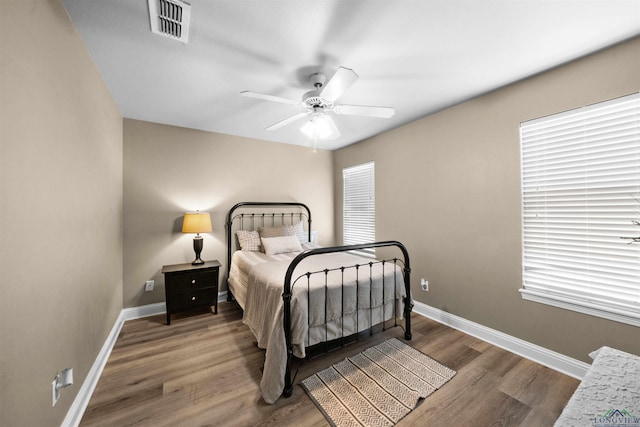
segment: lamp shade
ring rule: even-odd
[[[184,233],[199,233],[210,232],[212,231],[212,227],[210,215],[208,212],[198,212],[189,212],[185,213],[183,222],[182,231]]]

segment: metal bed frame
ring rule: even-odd
[[[244,229],[244,221],[249,221],[251,230],[257,229],[256,223],[259,222],[260,226],[268,226],[271,219],[271,226],[276,226],[276,220],[280,220],[279,224],[284,224],[286,218],[292,220],[297,217],[301,220],[306,218],[307,222],[308,240],[311,241],[311,211],[305,204],[296,202],[241,202],[234,205],[227,214],[226,222],[227,238],[227,281],[229,277],[231,264],[233,235],[232,228],[234,221],[239,220],[241,224],[240,229]],[[277,208],[288,207],[301,209],[297,212],[291,212],[247,213],[233,214],[236,210],[247,207],[275,207]],[[231,294],[229,290],[227,300],[231,300]],[[306,211],[306,216],[305,214],[302,210]]]
[[[345,269],[354,268],[358,271],[362,268],[371,270],[373,264],[382,264],[383,270],[386,263],[393,263],[394,267],[400,262],[403,266],[402,271],[406,295],[403,301],[405,322],[404,335],[405,340],[411,340],[411,313],[413,306],[410,287],[410,259],[406,247],[398,241],[384,241],[364,244],[316,248],[304,251],[294,258],[286,271],[282,296],[284,313],[283,325],[287,352],[287,360],[283,396],[290,397],[293,392],[292,368],[293,350],[291,323],[291,302],[293,287],[301,279],[306,279],[308,284],[311,276],[317,274],[324,274],[325,278],[330,271],[341,270],[343,274]],[[305,204],[296,202],[240,202],[233,206],[229,212],[226,220],[228,253],[227,266],[227,283],[229,278],[232,252],[233,226],[234,221],[239,220],[241,224],[241,229],[245,229],[243,222],[249,220],[251,230],[257,229],[256,222],[261,226],[272,226],[284,224],[287,219],[293,222],[296,217],[300,219],[307,219],[307,229],[309,241],[311,240],[311,211]],[[295,268],[305,259],[314,256],[331,253],[355,251],[382,247],[395,247],[401,251],[403,259],[394,258],[389,260],[372,260],[367,263],[345,266],[331,270],[327,269],[319,271],[305,273],[294,277]],[[254,207],[297,208],[299,212],[292,212],[246,213],[234,214],[237,209]],[[386,326],[384,311],[384,281],[382,288],[383,296],[383,331]],[[359,321],[356,320],[356,328],[355,339],[359,336]],[[398,326],[396,321],[397,317],[394,303],[394,327]],[[344,336],[332,341],[340,341],[339,346],[343,345]],[[373,325],[369,322],[369,335],[373,334]],[[233,299],[229,289],[228,294],[228,300]],[[359,304],[356,308],[356,316],[360,308]],[[394,280],[394,289],[398,281]],[[325,348],[328,343],[324,341]],[[327,284],[325,279],[325,290]]]

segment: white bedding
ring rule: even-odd
[[[359,264],[365,264],[357,274],[354,268],[329,272],[327,279],[328,287],[325,293],[325,274],[311,276],[310,291],[312,304],[308,304],[307,279],[300,281],[292,288],[292,339],[295,357],[305,357],[305,346],[349,335],[391,318],[395,315],[400,320],[403,316],[403,298],[405,294],[403,276],[400,268],[388,262],[384,267],[384,293],[382,274],[383,267],[379,264],[367,265],[372,260],[345,253],[330,253],[307,258],[297,267],[294,278],[303,273]],[[239,303],[238,294],[246,293],[240,305],[244,308],[243,322],[248,325],[258,342],[258,347],[267,349],[261,385],[262,396],[267,403],[274,403],[280,396],[283,390],[286,365],[286,348],[283,324],[283,304],[282,297],[284,277],[288,266],[297,253],[282,254],[284,259],[267,263],[265,254],[255,253],[234,254],[231,271],[234,280],[229,283]],[[373,286],[370,286],[369,275],[370,267],[373,271]],[[340,285],[340,281],[344,273],[345,292]],[[373,309],[369,310],[370,288],[372,304]],[[358,291],[356,291],[356,274],[359,279]],[[327,300],[325,320],[325,299]]]
[[[245,251],[234,251],[230,268],[230,272],[228,281],[228,285],[234,297],[242,308],[245,309],[245,305],[247,290],[249,273],[252,267],[258,264],[275,261],[292,261],[300,252],[285,253],[274,255],[267,255],[263,252]],[[303,250],[311,249],[319,247],[319,245],[312,243],[304,243],[301,245]]]

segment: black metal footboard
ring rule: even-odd
[[[287,361],[283,394],[286,398],[293,394],[292,368],[291,367],[293,355],[291,308],[292,290],[296,280],[305,276],[307,277],[313,273],[307,273],[297,277],[293,277],[294,271],[299,264],[306,258],[323,254],[354,251],[384,247],[398,247],[402,253],[402,259],[405,293],[404,301],[405,340],[411,340],[411,313],[413,306],[410,287],[410,261],[408,252],[404,245],[397,241],[384,241],[366,244],[330,247],[324,247],[308,250],[303,252],[293,259],[286,272],[283,292],[284,316],[283,324],[285,335],[287,354]],[[384,269],[384,262],[393,262],[395,268],[398,258],[392,260],[384,261],[373,260],[369,263],[359,265],[339,267],[343,271],[347,268],[356,268],[370,266],[376,263],[382,263]],[[384,307],[384,280],[383,283],[383,323],[385,322]],[[358,333],[359,323],[356,319],[356,334]],[[369,310],[373,310],[370,298],[369,303]],[[324,270],[325,275],[330,270]],[[358,305],[356,312],[360,309]],[[394,310],[396,305],[394,301]]]

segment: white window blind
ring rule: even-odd
[[[640,94],[634,94],[612,100],[522,123],[520,129],[522,173],[523,239],[523,298],[566,308],[640,326],[640,243],[631,243],[630,238],[640,236],[640,227],[631,221],[640,221]]]
[[[343,169],[343,241],[345,245],[370,243],[375,241],[375,165],[373,161],[363,164]],[[374,249],[365,251],[366,255],[374,256]]]

